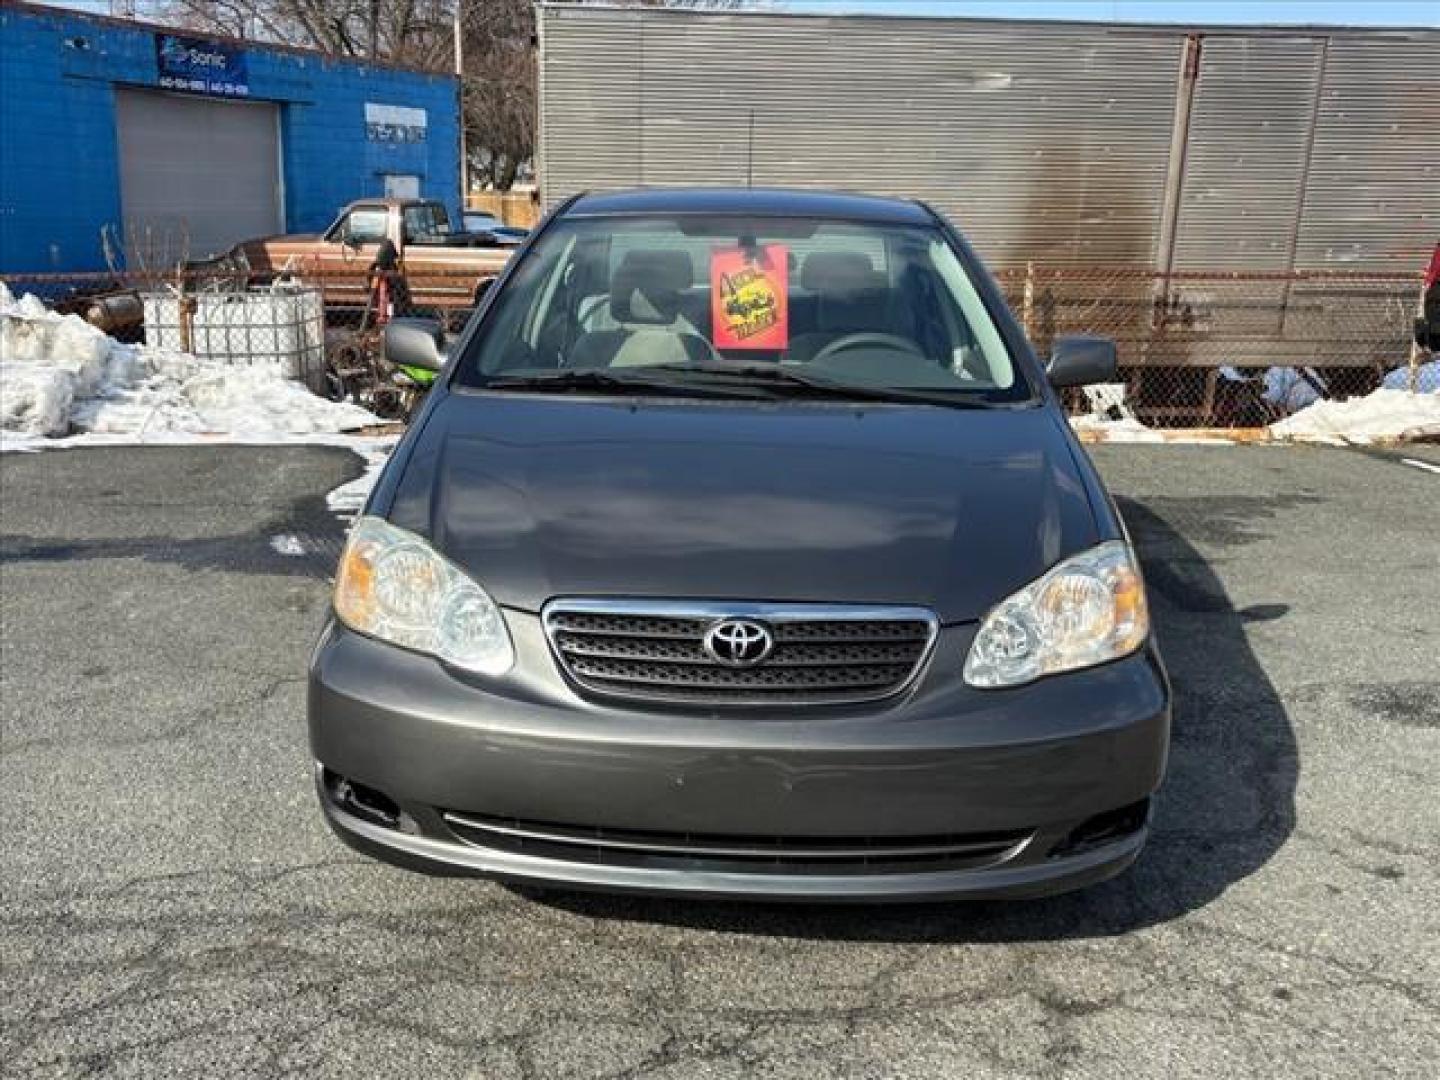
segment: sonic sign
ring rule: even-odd
[[[247,65],[244,52],[228,44],[169,34],[154,35],[159,84],[161,88],[235,98],[247,97],[249,93]]]

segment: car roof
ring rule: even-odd
[[[378,196],[370,198],[363,198],[355,200],[345,205],[342,209],[342,213],[357,207],[369,207],[404,208],[410,206],[436,204],[444,205],[442,201],[436,199],[404,198],[389,196]]]
[[[589,193],[583,194],[565,210],[563,216],[598,216],[692,214],[729,214],[859,220],[912,224],[933,224],[934,218],[926,208],[914,201],[845,192],[803,189],[730,187],[665,187]]]

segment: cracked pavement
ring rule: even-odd
[[[353,454],[317,448],[181,447],[58,451],[0,457],[0,1076],[865,1077],[1433,1076],[1440,1053],[1440,807],[1434,778],[1440,755],[1440,476],[1404,465],[1401,456],[1440,463],[1440,447],[1385,454],[1321,448],[1116,446],[1094,452],[1141,550],[1177,699],[1175,746],[1153,840],[1132,872],[1084,893],[1009,906],[978,903],[892,908],[783,907],[532,893],[472,880],[426,878],[366,861],[329,836],[313,804],[304,727],[304,661],[324,605],[340,527],[324,508],[324,493],[361,470]],[[294,534],[312,555],[285,557],[270,541]]]

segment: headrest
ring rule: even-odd
[[[854,292],[885,287],[884,276],[874,269],[868,256],[861,252],[814,252],[805,259],[801,272],[801,286],[808,291],[819,293]]]
[[[668,325],[678,318],[682,293],[692,285],[693,271],[689,255],[682,251],[637,249],[626,253],[611,279],[610,304],[612,314],[617,322]]]

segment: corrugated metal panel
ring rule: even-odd
[[[1440,238],[1440,35],[1368,36],[1335,33],[1331,39],[1320,100],[1308,187],[1299,225],[1296,259],[1297,267],[1418,271],[1424,265],[1423,251]]]
[[[543,7],[542,180],[549,205],[581,189],[653,184],[744,183],[852,188],[924,198],[957,220],[992,264],[1151,264],[1166,254],[1157,250],[1185,38],[1184,28],[920,19]],[[1428,31],[1246,31],[1204,30],[1200,77],[1185,148],[1174,247],[1176,269],[1336,267],[1414,270],[1440,227],[1440,33]]]
[[[1179,211],[1171,267],[1179,272],[1225,267],[1233,270],[1282,271],[1289,268],[1296,218],[1300,207],[1314,119],[1314,106],[1325,48],[1323,38],[1261,36],[1204,38],[1184,160]],[[1204,313],[1211,324],[1225,326],[1227,337],[1270,335],[1280,331],[1288,286],[1282,281],[1249,281],[1239,288],[1219,289],[1181,284],[1172,289],[1172,303]],[[1190,339],[1179,352],[1194,356],[1204,343]]]
[[[956,219],[988,258],[1001,264],[1026,261],[1149,264],[1154,252],[1183,39],[1168,35],[1091,27],[905,19],[862,19],[558,9],[544,9],[544,183],[548,203],[581,189],[629,184],[744,183],[856,188],[923,198]]]
[[[1176,270],[1200,270],[1219,266],[1251,270],[1283,270],[1288,268],[1296,218],[1300,206],[1324,42],[1314,38],[1266,37],[1212,37],[1203,41],[1200,70],[1191,117],[1173,265]]]
[[[598,19],[577,11],[542,9],[542,93],[540,122],[541,160],[547,206],[584,189],[635,186],[640,172],[641,65],[639,49],[641,14],[637,12],[597,11]]]

